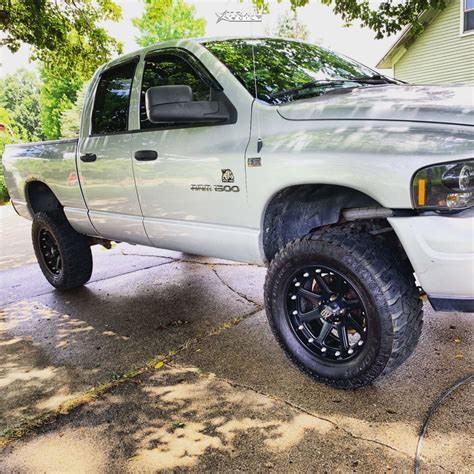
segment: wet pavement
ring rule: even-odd
[[[0,420],[3,448],[0,472],[155,472],[160,470],[231,471],[365,472],[412,471],[419,430],[429,409],[447,388],[472,373],[472,314],[435,313],[425,304],[425,323],[421,341],[413,356],[392,375],[368,388],[356,391],[340,391],[313,382],[288,362],[271,335],[263,310],[262,289],[266,269],[156,249],[121,244],[108,251],[94,247],[94,276],[84,288],[65,293],[54,290],[43,278],[35,261],[30,239],[30,223],[16,216],[10,206],[0,207],[1,250],[0,255]],[[443,402],[430,419],[421,450],[421,471],[472,472],[472,384],[464,384]]]

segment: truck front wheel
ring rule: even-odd
[[[265,284],[265,298],[268,319],[275,336],[289,357],[305,372],[317,380],[336,387],[348,389],[366,386],[379,376],[389,373],[397,367],[412,353],[420,336],[422,324],[422,303],[413,278],[377,239],[356,226],[348,225],[317,232],[291,242],[274,258],[270,265]]]
[[[70,225],[62,210],[52,212],[40,212],[34,215],[32,230],[32,239],[36,257],[43,274],[50,284],[58,289],[65,290],[76,288],[81,286],[89,280],[92,272],[92,256],[90,246],[86,237],[76,232]]]

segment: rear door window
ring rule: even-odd
[[[99,135],[110,134],[127,131],[128,129],[128,119],[130,96],[132,84],[136,66],[136,61],[111,68],[102,74],[97,88],[92,115],[92,135]]]

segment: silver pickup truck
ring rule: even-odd
[[[411,86],[385,77],[352,60],[312,44],[281,39],[213,38],[173,41],[149,47],[110,62],[97,71],[87,92],[79,139],[7,146],[3,161],[11,200],[18,214],[32,220],[32,239],[39,264],[47,280],[58,289],[71,289],[87,283],[92,271],[91,245],[120,241],[269,266],[265,287],[266,310],[272,330],[286,353],[303,371],[318,380],[340,388],[359,388],[399,366],[414,350],[422,328],[422,296],[426,294],[435,310],[473,311],[474,307],[473,197],[474,187],[474,111],[472,87]]]

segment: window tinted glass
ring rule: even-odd
[[[126,131],[128,128],[128,117],[130,93],[134,74],[136,66],[135,62],[113,68],[102,74],[97,90],[94,105],[92,116],[92,134],[106,134]]]
[[[467,12],[464,15],[464,31],[469,31],[474,30],[474,10]]]
[[[189,63],[184,59],[178,56],[170,54],[163,54],[147,58],[146,60],[143,78],[141,96],[141,111],[140,116],[141,124],[141,128],[156,128],[161,125],[149,122],[146,115],[145,100],[146,91],[151,87],[169,85],[186,85],[190,86],[193,92],[193,100],[198,101],[205,101],[210,100],[210,86],[205,83]]]
[[[209,42],[204,44],[240,81],[254,97],[256,88],[258,98],[272,104],[293,100],[303,96],[287,95],[274,100],[273,95],[296,88],[313,81],[320,80],[346,79],[374,75],[374,71],[352,60],[325,49],[312,44],[276,39],[261,39],[257,40],[243,39]],[[305,96],[318,95],[322,92],[314,88],[303,91]],[[252,49],[255,55],[256,85],[254,79]],[[357,84],[350,83],[352,88]]]

